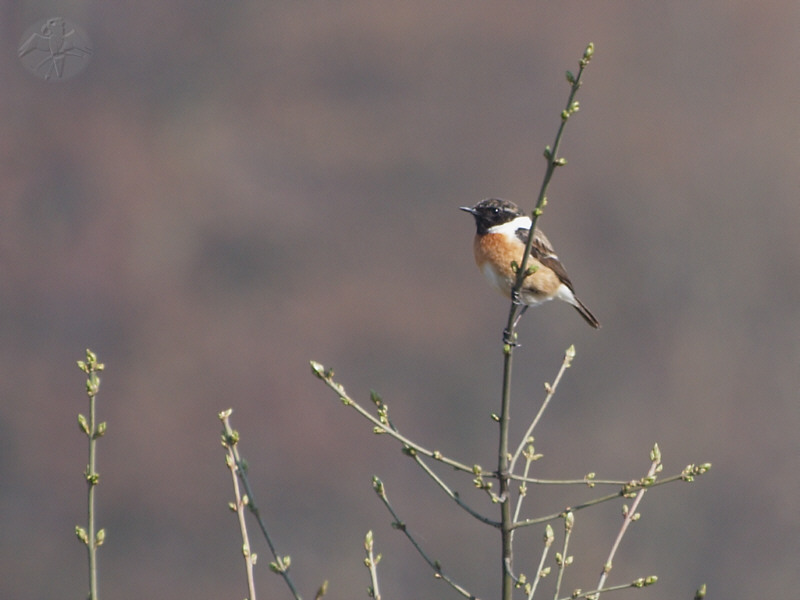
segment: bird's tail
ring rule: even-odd
[[[582,317],[586,320],[588,324],[597,329],[601,326],[599,322],[587,307],[576,297],[574,297],[575,303],[573,305]]]

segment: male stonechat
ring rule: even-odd
[[[474,240],[474,254],[477,265],[493,286],[509,298],[517,276],[511,262],[521,265],[532,222],[513,202],[499,199],[486,199],[471,207],[459,207],[475,217],[477,231]],[[519,301],[522,305],[521,317],[527,308],[555,298],[564,301],[573,306],[592,327],[599,328],[600,324],[596,318],[574,293],[574,289],[563,265],[559,260],[546,236],[536,227],[527,266],[533,272],[525,278],[519,291]]]

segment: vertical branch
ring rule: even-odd
[[[581,77],[594,52],[594,46],[590,43],[585,50],[579,64],[577,75],[567,72],[567,80],[571,87],[566,107],[561,114],[561,122],[552,148],[548,145],[544,151],[547,167],[534,211],[531,218],[531,227],[521,263],[517,268],[517,277],[511,293],[512,299],[504,339],[503,351],[504,355],[501,404],[501,410],[499,416],[499,441],[497,474],[499,482],[499,497],[501,504],[502,590],[502,600],[511,600],[514,587],[512,564],[513,560],[513,521],[509,495],[510,469],[509,436],[511,380],[516,333],[515,324],[521,305],[519,301],[519,292],[526,277],[530,274],[527,265],[534,237],[533,233],[538,219],[546,203],[546,192],[556,167],[566,165],[566,160],[557,156],[566,123],[571,115],[580,109],[575,96],[581,84]]]
[[[218,414],[226,431],[222,441],[223,446],[227,450],[226,463],[231,472],[235,501],[229,504],[230,509],[237,514],[242,540],[242,552],[245,562],[249,596],[247,600],[256,600],[256,593],[254,579],[254,566],[258,556],[252,552],[247,529],[244,510],[249,501],[248,495],[242,496],[239,484],[239,470],[236,447],[238,440],[238,435],[230,429],[229,418],[233,409],[229,409]]]
[[[371,530],[366,533],[364,546],[366,552],[365,565],[369,571],[371,584],[368,591],[370,597],[376,600],[381,600],[381,596],[379,588],[379,583],[377,573],[377,565],[381,559],[381,555],[374,556],[374,548],[373,533]]]
[[[544,546],[538,567],[536,575],[533,582],[527,590],[528,593],[527,600],[532,600],[538,586],[540,580],[548,574],[550,569],[544,566],[551,546],[554,540],[554,533],[552,527],[548,524],[545,529],[544,542]]]
[[[518,291],[526,275],[526,267],[534,239],[533,232],[547,202],[546,192],[554,172],[557,167],[566,165],[566,159],[558,156],[560,146],[565,126],[571,115],[579,110],[580,104],[574,99],[581,84],[581,78],[594,53],[594,43],[589,43],[579,64],[578,74],[574,75],[571,71],[567,71],[566,76],[567,80],[570,85],[570,92],[565,109],[561,113],[561,122],[552,148],[547,146],[543,154],[548,164],[537,200],[536,206],[531,217],[532,223],[526,246],[526,250],[519,268],[515,287]]]
[[[270,563],[270,569],[277,574],[281,575],[295,600],[302,600],[288,571],[291,563],[291,556],[280,556],[268,531],[265,523],[256,504],[249,481],[246,474],[244,464],[237,447],[239,433],[231,428],[229,421],[230,411],[224,411],[218,415],[223,424],[224,430],[222,435],[223,445],[231,446],[238,475],[243,485],[247,499],[246,505],[256,519],[269,548],[275,560]],[[319,590],[324,593],[323,588]]]
[[[106,432],[106,423],[102,422],[98,424],[96,418],[96,397],[99,391],[100,381],[98,373],[104,370],[104,365],[98,362],[96,356],[91,350],[86,349],[86,361],[77,361],[78,367],[88,375],[86,383],[86,392],[89,399],[89,416],[88,420],[82,413],[78,415],[79,428],[89,439],[88,462],[84,475],[88,487],[87,510],[87,529],[76,525],[75,532],[80,541],[87,547],[88,557],[89,583],[90,590],[88,596],[89,600],[98,600],[97,567],[97,548],[104,543],[105,535],[105,529],[96,530],[95,515],[95,489],[99,481],[99,474],[96,470],[96,442]]]
[[[556,561],[558,568],[558,573],[554,598],[558,600],[561,587],[565,570],[573,561],[572,556],[568,555],[569,542],[574,525],[574,513],[570,511],[564,514],[565,528],[565,534],[562,551],[556,553]]]
[[[641,486],[635,496],[630,508],[625,507],[623,513],[623,523],[613,543],[608,557],[604,565],[597,587],[597,589],[602,590],[609,573],[612,570],[614,558],[624,535],[631,523],[639,518],[639,514],[636,511],[646,491],[656,480],[656,474],[662,470],[661,452],[657,443],[650,452],[651,465],[646,476],[639,482]],[[597,600],[600,596],[600,591],[592,596],[592,600]]]

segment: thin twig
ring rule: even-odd
[[[237,468],[237,473],[245,489],[245,493],[248,500],[246,505],[257,521],[262,533],[275,560],[269,565],[272,571],[280,574],[296,600],[302,600],[288,572],[292,558],[288,556],[281,556],[277,551],[258,508],[248,479],[246,474],[246,470],[237,447],[239,433],[232,429],[228,421],[229,411],[224,411],[218,415],[224,426],[223,439],[223,445],[227,445],[233,448],[235,464]]]
[[[230,504],[230,508],[237,514],[242,540],[242,552],[245,562],[249,596],[249,600],[256,600],[256,592],[254,578],[254,567],[257,556],[251,550],[244,509],[249,500],[248,496],[242,497],[239,484],[238,450],[236,448],[238,438],[230,427],[229,420],[232,409],[228,409],[219,415],[227,434],[223,438],[223,446],[227,449],[226,463],[231,472],[235,501]]]
[[[608,485],[617,486],[624,485],[628,482],[621,480],[599,480],[594,478],[592,473],[581,479],[555,480],[536,478],[532,478],[525,475],[512,475],[508,476],[511,480],[523,483],[530,483],[540,485],[583,485],[593,487],[596,485]]]
[[[559,512],[513,523],[512,529],[522,528],[555,520],[562,517],[568,510],[574,512],[622,497],[634,497],[636,492],[644,488],[650,489],[679,480],[690,482],[696,477],[705,474],[711,467],[711,462],[698,465],[690,464],[679,474],[655,481],[650,481],[646,479],[631,481],[623,485],[618,492],[595,498],[580,504],[568,507]]]
[[[354,409],[363,417],[373,423],[375,432],[388,434],[416,452],[463,472],[473,473],[476,467],[464,464],[447,457],[437,450],[429,450],[406,437],[398,431],[371,414],[347,394],[342,384],[335,382],[332,369],[327,369],[321,364],[315,361],[310,361],[313,374],[321,380],[338,395],[343,404]]]
[[[392,526],[396,529],[402,531],[420,555],[425,561],[434,571],[434,576],[444,581],[460,594],[466,598],[473,600],[479,600],[479,599],[457,583],[450,577],[443,572],[440,562],[429,557],[428,555],[409,531],[405,523],[399,517],[389,501],[386,492],[383,482],[377,477],[373,477],[373,489],[389,512],[394,520]]]
[[[431,467],[424,462],[416,450],[406,445],[403,452],[414,459],[414,460],[423,470],[456,504],[472,516],[482,522],[495,527],[499,527],[500,523],[489,518],[476,511],[462,501],[458,493],[451,490],[449,486],[445,483]],[[377,408],[379,421],[382,425],[387,426],[393,431],[399,433],[396,427],[389,416],[389,411],[388,406],[382,399],[379,394],[372,392],[371,396],[373,402]],[[476,476],[476,481],[481,481],[482,474],[473,466],[473,472]]]
[[[558,600],[575,600],[581,598],[586,598],[590,600],[596,597],[601,593],[608,592],[617,591],[630,588],[642,588],[656,583],[658,579],[657,576],[647,576],[649,577],[639,578],[630,583],[617,585],[578,593],[574,593],[569,596],[562,597]]]
[[[547,394],[540,408],[521,441],[511,460],[509,467],[509,471],[513,473],[515,465],[525,446],[531,438],[534,429],[554,396],[561,379],[566,369],[570,367],[575,355],[575,349],[573,344],[566,351],[561,366],[552,384],[545,384]]]
[[[597,589],[601,591],[609,574],[613,567],[613,561],[622,539],[631,523],[640,517],[636,511],[647,489],[655,482],[657,474],[662,468],[661,454],[658,446],[656,443],[651,452],[651,464],[646,476],[641,480],[644,482],[651,482],[651,484],[643,486],[636,494],[630,508],[626,507],[623,513],[623,523],[613,543],[607,559],[602,570]],[[592,600],[598,600],[601,592],[598,592],[592,596]]]
[[[457,492],[453,492],[439,477],[420,457],[415,455],[414,460],[437,484],[456,504],[476,519],[484,523],[495,527],[499,527],[500,523],[487,517],[476,511],[462,501]]]
[[[581,84],[581,78],[594,53],[594,43],[589,43],[584,51],[576,76],[567,71],[567,80],[570,85],[570,92],[565,108],[561,114],[561,122],[557,132],[553,146],[546,146],[544,156],[547,162],[547,166],[534,209],[531,216],[531,223],[524,253],[520,264],[517,269],[517,278],[512,289],[512,302],[507,327],[509,345],[513,347],[515,321],[520,304],[513,300],[517,296],[525,278],[529,275],[527,266],[530,256],[537,222],[547,202],[547,190],[551,179],[557,167],[566,165],[566,159],[558,156],[560,146],[565,126],[571,115],[579,110],[579,103],[574,99]]]
[[[530,590],[528,594],[528,600],[532,600],[540,581],[547,573],[549,569],[546,571],[544,566],[551,547],[554,540],[554,533],[552,527],[548,524],[546,527],[544,538],[544,546],[534,581],[530,585]]]
[[[369,571],[371,584],[369,590],[369,595],[376,600],[381,600],[381,598],[377,573],[377,565],[381,559],[381,555],[380,554],[376,557],[373,552],[373,534],[371,530],[367,532],[365,539],[365,550],[367,555],[365,559],[365,564]]]
[[[98,587],[97,558],[97,548],[103,544],[105,537],[105,529],[96,530],[95,515],[95,492],[100,476],[96,469],[96,441],[106,433],[106,422],[97,423],[96,416],[96,397],[99,391],[100,381],[99,373],[104,370],[104,364],[98,362],[95,354],[87,348],[85,361],[77,361],[78,367],[88,375],[86,383],[86,392],[89,399],[90,408],[88,420],[82,413],[78,415],[79,427],[87,437],[89,441],[88,462],[84,475],[88,488],[87,506],[88,520],[86,529],[78,525],[75,529],[76,536],[87,546],[88,558],[89,582],[90,590],[88,596],[88,600],[99,600]]]
[[[574,525],[574,514],[570,511],[564,514],[565,529],[565,533],[562,551],[556,554],[556,561],[558,568],[558,573],[554,598],[557,599],[562,583],[565,570],[572,562],[572,557],[568,555],[568,551],[569,543]]]

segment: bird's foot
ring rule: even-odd
[[[517,335],[515,331],[506,328],[503,331],[503,341],[504,345],[510,348],[518,347],[519,343],[516,341]]]

